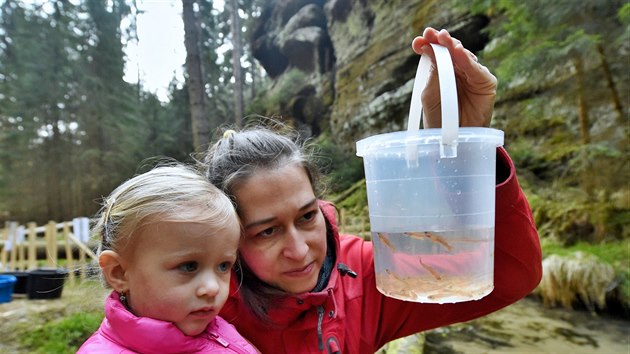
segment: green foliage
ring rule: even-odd
[[[339,207],[352,212],[354,214],[360,216],[362,215],[367,216],[368,214],[367,195],[367,191],[364,178],[352,184],[349,188],[350,193],[341,195],[344,196],[335,204]]]
[[[356,235],[367,240],[371,238],[369,222],[369,213],[367,201],[367,191],[364,179],[360,179],[348,188],[336,194],[327,195],[326,199],[332,201],[336,206],[340,212],[338,223],[341,233],[346,233]]]
[[[266,116],[280,116],[288,114],[290,119],[292,100],[296,95],[296,93],[301,91],[306,85],[310,85],[308,77],[303,71],[296,69],[291,69],[285,73],[276,81],[272,84],[269,90],[258,92],[258,95],[247,109],[247,113]]]
[[[160,102],[155,95],[144,91],[141,84],[129,84],[123,80],[125,63],[123,43],[134,40],[136,8],[130,1],[81,0],[72,2],[58,1],[49,6],[13,1],[0,1],[0,172],[0,201],[12,201],[1,208],[2,217],[25,222],[32,221],[67,220],[78,215],[91,215],[98,211],[100,198],[110,193],[113,188],[139,171],[139,166],[147,157],[164,156],[180,160],[189,160],[192,146],[189,104],[186,87],[173,83],[170,88],[171,100],[167,103]],[[204,58],[211,129],[227,122],[233,115],[232,101],[233,93],[231,66],[228,53],[222,57],[217,49],[228,41],[229,25],[213,7],[212,1],[198,1],[202,33],[200,49]],[[245,65],[249,77],[257,79],[250,87],[258,88],[265,82],[257,65]],[[256,0],[241,4],[247,7],[244,16],[249,17],[261,4]]]
[[[327,185],[331,193],[338,193],[347,189],[364,176],[363,161],[351,152],[345,151],[337,144],[326,134],[322,134],[317,139],[317,144],[319,148],[319,152],[322,172],[327,178]]]
[[[279,108],[286,107],[290,100],[304,85],[307,82],[305,73],[297,69],[292,69],[283,76],[281,81],[271,90],[271,95],[267,99],[269,107],[278,109]]]
[[[619,241],[598,243],[596,244],[585,242],[580,242],[568,247],[562,244],[555,242],[550,239],[544,239],[541,243],[544,257],[554,254],[562,256],[566,256],[578,252],[588,253],[597,256],[599,260],[611,265],[620,270],[629,271],[630,261],[630,239],[621,240]]]
[[[628,206],[616,205],[610,202],[610,195],[602,190],[595,193],[594,199],[581,188],[562,188],[562,193],[558,193],[558,187],[553,186],[549,188],[532,190],[527,188],[527,196],[531,206],[539,233],[542,237],[551,239],[569,246],[579,241],[598,242],[604,240],[624,239],[630,237],[628,227]]]
[[[620,162],[624,161],[622,152],[611,146],[606,142],[599,142],[579,146],[578,148],[574,150],[575,153],[569,163],[569,167],[578,173],[591,171],[590,166],[597,162],[606,161],[610,163]]]
[[[78,215],[92,215],[99,208],[98,201],[122,181],[135,174],[141,161],[150,156],[168,156],[178,159],[186,159],[191,151],[189,117],[186,110],[163,105],[153,94],[145,93],[139,85],[131,85],[123,81],[124,63],[121,22],[130,16],[130,8],[124,0],[106,2],[91,0],[76,2],[56,2],[54,6],[36,6],[13,1],[2,1],[0,15],[0,132],[0,199],[12,201],[7,207],[11,220],[44,222],[50,220],[68,220]],[[186,107],[189,101],[185,98],[172,103]]]
[[[67,317],[47,323],[28,332],[23,334],[20,338],[21,344],[32,353],[75,353],[85,340],[97,330],[103,318],[102,312],[99,313],[75,313]]]
[[[630,209],[627,200],[630,173],[627,149],[627,128],[619,125],[627,123],[627,107],[615,106],[613,96],[620,95],[621,105],[627,105],[630,76],[627,70],[630,9],[626,1],[587,0],[579,2],[568,0],[551,1],[455,0],[459,10],[489,16],[491,20],[487,29],[492,40],[478,56],[498,76],[499,86],[494,126],[505,131],[507,148],[515,163],[520,180],[526,191],[533,210],[541,237],[552,239],[568,246],[583,241],[598,243],[604,240],[613,241],[630,237],[628,229]],[[611,71],[612,81],[605,80],[605,70]]]
[[[624,29],[624,33],[620,39],[619,38],[618,44],[625,45],[629,44],[630,38],[630,2],[626,2],[619,10],[617,14],[618,17],[621,22],[622,26]]]

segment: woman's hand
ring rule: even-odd
[[[445,30],[438,31],[430,27],[425,29],[423,35],[415,38],[412,43],[413,50],[418,54],[429,55],[432,63],[432,70],[425,89],[422,94],[423,110],[424,110],[423,123],[425,128],[434,128],[441,127],[440,99],[438,79],[435,67],[435,56],[429,43],[440,44],[449,50],[454,65],[460,114],[460,126],[489,126],[491,120],[496,93],[497,79],[486,67],[478,63],[475,55],[463,47],[460,41],[454,38]]]

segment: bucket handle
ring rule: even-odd
[[[456,84],[453,65],[450,54],[447,48],[443,46],[431,43],[435,56],[440,90],[442,123],[441,133],[440,154],[442,158],[447,157],[457,157],[457,143],[459,124],[459,114]],[[417,69],[416,76],[414,81],[408,121],[408,131],[419,130],[423,112],[423,107],[421,98],[421,94],[427,84],[431,63],[428,55],[422,55]]]

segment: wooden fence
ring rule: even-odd
[[[39,226],[32,222],[22,226],[16,222],[6,222],[4,228],[0,229],[0,271],[21,271],[35,269],[42,267],[56,268],[60,266],[59,259],[65,259],[63,267],[69,270],[69,278],[74,278],[76,275],[74,270],[88,269],[89,263],[98,258],[89,245],[89,223],[88,218],[76,218],[71,221],[61,222],[50,221],[46,224]],[[369,220],[367,216],[357,216],[340,209],[340,222],[339,226],[340,232],[354,234],[369,240],[370,238]],[[78,272],[81,278],[85,277],[86,271]]]
[[[20,225],[16,222],[6,222],[4,228],[0,230],[0,271],[22,271],[46,267],[56,268],[60,267],[59,259],[60,254],[65,260],[64,268],[69,270],[69,279],[74,279],[77,275],[75,270],[88,269],[87,265],[97,258],[95,254],[88,245],[89,239],[89,220],[85,218],[75,218],[74,220],[60,223],[51,221],[44,225],[39,226],[32,222],[25,225]],[[86,275],[86,271],[78,272],[82,280]]]

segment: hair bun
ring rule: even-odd
[[[233,136],[237,132],[234,130],[230,129],[228,130],[227,130],[223,133],[223,137],[224,139],[228,139]]]

